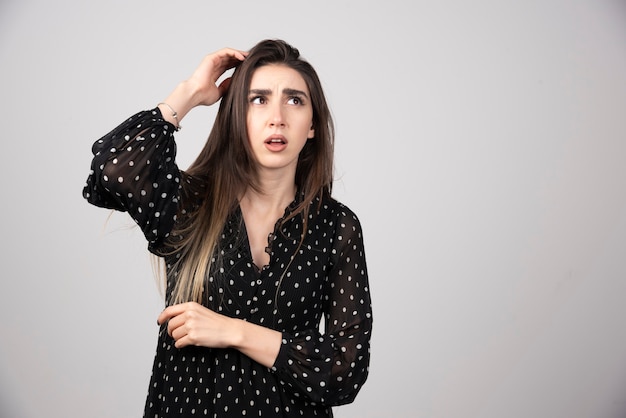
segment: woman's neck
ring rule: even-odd
[[[252,187],[247,189],[240,201],[244,206],[253,207],[268,212],[282,211],[295,199],[296,187],[293,176],[277,175],[279,176],[262,176],[259,182],[260,190],[254,190]]]

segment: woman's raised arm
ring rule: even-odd
[[[227,78],[216,84],[226,71],[235,67],[246,58],[247,52],[228,48],[224,48],[205,56],[190,78],[180,83],[159,106],[164,119],[176,126],[180,127],[180,122],[189,111],[195,107],[201,105],[209,106],[217,102],[226,93],[231,79]]]

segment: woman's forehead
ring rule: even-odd
[[[308,87],[306,82],[300,73],[296,70],[286,65],[280,64],[268,64],[255,69],[251,77],[250,86],[251,89],[267,89],[280,88],[281,91],[285,88],[289,88],[302,90],[308,92]]]

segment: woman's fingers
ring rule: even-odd
[[[188,333],[189,323],[190,317],[194,315],[189,313],[194,309],[190,304],[180,304],[174,305],[168,307],[162,311],[157,320],[158,324],[161,325],[167,322],[167,333],[177,342]]]
[[[185,311],[188,304],[184,303],[185,304],[178,304],[169,306],[164,309],[160,314],[157,319],[158,324],[161,325],[169,320],[174,317]]]
[[[180,348],[189,345],[200,345],[210,347],[225,347],[229,345],[231,337],[229,331],[232,320],[194,302],[189,302],[168,307],[159,315],[158,320],[159,324],[167,323],[167,332],[175,341],[175,347]]]
[[[247,52],[228,48],[224,48],[220,50],[205,56],[201,63],[191,76],[193,83],[198,86],[201,93],[200,100],[200,104],[210,105],[218,101],[224,95],[227,90],[229,83],[217,85],[217,81],[229,70],[239,65],[247,56]]]
[[[225,79],[219,84],[218,88],[220,95],[220,97],[223,97],[230,85],[231,78],[229,77]]]
[[[199,68],[199,76],[207,77],[214,83],[227,71],[237,66],[244,60],[247,53],[243,51],[240,51],[228,48],[224,48],[216,52],[207,55]]]
[[[234,49],[230,48],[224,48],[210,55],[216,56],[222,60],[222,64],[224,65],[226,69],[231,68],[237,65],[242,61],[243,61],[248,54],[248,52]]]

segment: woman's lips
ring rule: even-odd
[[[265,145],[267,149],[273,152],[278,152],[284,150],[287,146],[287,140],[281,135],[272,135],[265,140]]]

